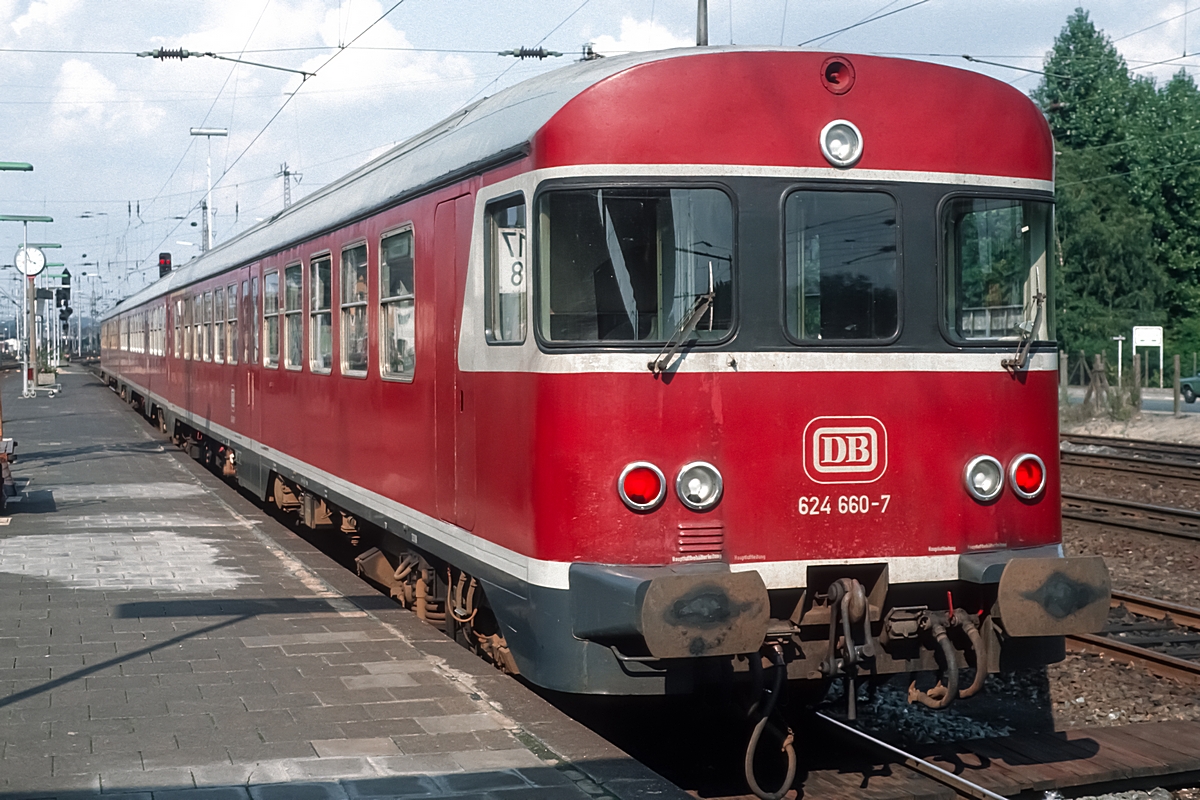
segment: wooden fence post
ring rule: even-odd
[[[1182,417],[1181,404],[1181,372],[1180,355],[1176,353],[1173,357],[1174,376],[1173,385],[1173,397],[1174,417]]]

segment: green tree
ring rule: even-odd
[[[1154,164],[1144,145],[1144,133],[1159,122],[1159,98],[1152,81],[1133,77],[1107,35],[1096,29],[1083,9],[1075,9],[1045,59],[1045,77],[1032,97],[1042,106],[1056,143],[1056,226],[1061,265],[1056,283],[1060,344],[1070,352],[1108,352],[1111,336],[1138,324],[1156,324],[1165,321],[1163,298],[1168,286],[1161,242],[1161,226],[1170,215],[1163,211],[1162,195],[1148,170]]]

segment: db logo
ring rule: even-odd
[[[810,421],[804,430],[804,467],[809,478],[815,482],[848,484],[871,483],[883,476],[887,466],[887,430],[877,418],[865,417],[818,417]]]

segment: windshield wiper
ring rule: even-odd
[[[715,299],[715,291],[711,290],[705,294],[698,296],[689,314],[681,321],[656,358],[648,363],[649,370],[656,375],[662,373],[670,363],[689,335],[706,313],[708,313]]]
[[[1020,334],[1020,339],[1017,352],[1014,357],[1002,359],[1001,366],[1013,374],[1026,367],[1034,339],[1040,327],[1046,298],[1046,294],[1040,290],[1040,273],[1035,268],[1034,272],[1035,282],[1035,292],[1033,299],[1036,305],[1036,311],[1033,320],[1023,320],[1017,327]]]

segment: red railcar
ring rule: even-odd
[[[307,525],[374,537],[359,566],[399,598],[538,685],[572,692],[634,694],[689,692],[698,682],[746,671],[760,651],[786,663],[790,678],[814,680],[981,663],[991,671],[1061,658],[1062,634],[1098,628],[1108,608],[1108,576],[1100,559],[1062,558],[1055,350],[1051,309],[1053,145],[1040,111],[1014,88],[974,73],[911,61],[777,49],[707,48],[586,61],[536,78],[487,98],[124,300],[104,322],[103,372],[148,415],[258,496],[299,512]]]

